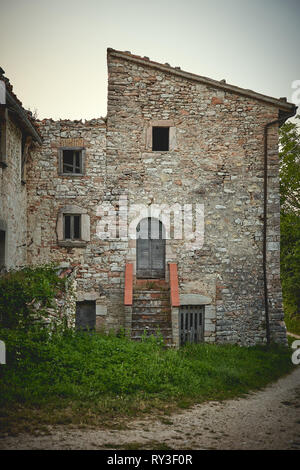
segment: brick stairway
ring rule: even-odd
[[[132,322],[132,339],[140,340],[145,330],[147,335],[156,334],[159,329],[164,339],[165,345],[172,345],[172,340],[171,317],[170,293],[168,284],[164,281],[143,280],[137,282],[133,289]]]

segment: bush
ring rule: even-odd
[[[300,333],[300,217],[293,213],[281,213],[281,277],[285,315],[285,320],[289,331],[296,333]]]
[[[57,270],[54,265],[45,265],[43,266],[27,267],[17,271],[11,271],[5,274],[0,277],[0,326],[7,328],[26,328],[38,319],[42,319],[46,314],[46,308],[52,307],[53,299],[57,293],[65,287],[65,280],[58,277]]]

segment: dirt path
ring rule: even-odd
[[[287,332],[287,336],[288,335],[295,338],[300,339],[300,335],[295,334],[293,333]]]
[[[294,372],[261,391],[251,394],[246,398],[239,399],[222,402],[210,402],[197,405],[190,409],[163,419],[147,419],[131,421],[126,430],[76,430],[60,427],[52,428],[51,435],[41,436],[20,435],[16,437],[6,437],[0,440],[0,449],[151,449],[291,449],[300,449],[300,365]]]

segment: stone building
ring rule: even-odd
[[[83,122],[46,119],[34,122],[42,141],[37,138],[26,164],[26,186],[19,185],[18,191],[27,192],[18,208],[22,213],[21,233],[26,226],[25,204],[27,208],[27,263],[55,262],[76,268],[78,325],[109,329],[125,328],[138,339],[145,329],[149,334],[160,329],[167,342],[176,345],[189,341],[226,342],[250,345],[271,340],[286,343],[286,332],[283,317],[280,280],[280,229],[278,135],[278,127],[296,112],[295,106],[284,99],[276,99],[218,81],[196,75],[125,52],[108,49],[108,104],[107,117]]]
[[[25,110],[15,94],[11,85],[4,75],[4,71],[0,67],[0,174],[0,271],[4,266],[8,269],[21,267],[27,263],[27,203],[26,180],[26,161],[29,153],[35,142],[41,145],[42,141],[31,114]]]

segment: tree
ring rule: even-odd
[[[300,215],[300,133],[296,123],[286,122],[280,129],[279,135],[280,149],[279,155],[280,163],[280,191],[282,212],[292,212]],[[300,120],[300,114],[295,118]]]
[[[300,134],[299,129],[295,123],[287,122],[281,127],[279,135],[280,141],[280,188],[281,210],[281,278],[283,294],[283,300],[285,312],[285,319],[289,330],[300,333]],[[300,119],[299,115],[296,119]]]

